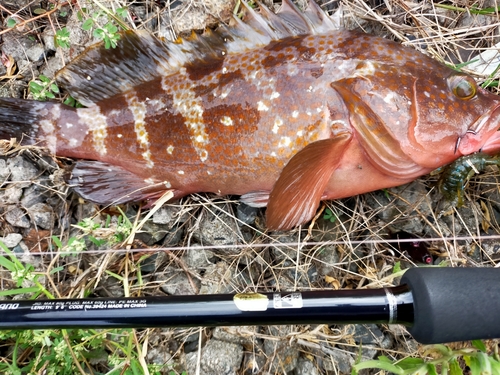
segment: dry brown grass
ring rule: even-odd
[[[194,292],[240,292],[286,290],[319,290],[327,288],[359,288],[388,286],[395,283],[392,272],[395,261],[402,261],[405,267],[413,262],[392,251],[386,240],[388,231],[412,228],[419,235],[434,238],[433,254],[450,265],[497,266],[499,257],[491,250],[498,239],[487,236],[500,234],[497,220],[498,190],[498,168],[492,168],[470,180],[465,193],[467,209],[443,206],[435,186],[437,176],[422,178],[417,185],[325,203],[321,209],[328,208],[338,217],[334,223],[327,222],[320,213],[313,225],[281,234],[266,232],[261,214],[254,227],[238,226],[234,200],[203,195],[190,196],[179,202],[165,204],[179,209],[174,225],[182,234],[181,242],[173,247],[157,245],[149,247],[137,238],[114,243],[107,248],[95,247],[78,255],[63,257],[52,245],[51,236],[57,236],[64,244],[72,237],[79,239],[90,233],[68,225],[90,217],[102,224],[108,214],[116,218],[120,213],[112,208],[101,211],[67,195],[67,188],[61,182],[61,172],[46,173],[56,178],[45,188],[61,200],[58,224],[52,231],[22,231],[7,224],[0,213],[0,235],[20,231],[30,248],[29,261],[36,261],[36,269],[43,274],[47,289],[60,298],[78,298],[90,291],[94,294],[104,296],[117,289],[130,296],[163,294],[161,286],[174,278],[173,269],[184,275],[185,289]],[[380,34],[416,48],[447,64],[461,64],[470,60],[473,55],[494,48],[500,41],[498,10],[489,15],[474,14],[471,9],[483,9],[493,5],[490,1],[415,2],[399,0],[375,1],[343,0],[345,27],[358,27],[370,33]],[[337,347],[356,352],[357,346],[349,336],[347,328],[322,326],[290,326],[285,329],[245,327],[227,329],[234,335],[255,343],[261,339],[298,344],[305,356],[313,359],[318,368],[331,368],[332,375],[338,366],[330,352]],[[130,28],[152,27],[153,33],[160,30],[158,20],[172,23],[166,28],[174,37],[192,27],[200,28],[205,17],[211,25],[217,18],[228,19],[224,12],[215,14],[210,2],[198,2],[193,0],[172,11],[167,7],[154,7],[143,15],[142,22],[125,21]],[[14,16],[21,23],[17,31],[37,38],[44,28],[60,29],[64,24],[65,18],[55,17],[56,9],[37,16],[28,3],[20,7],[15,1],[7,0],[0,4],[1,21]],[[142,343],[149,342],[170,352],[176,361],[182,361],[182,344],[191,334],[201,331],[200,340],[208,339],[212,330],[179,329],[175,330],[147,330],[136,333],[136,346],[147,352],[153,348]],[[200,244],[195,235],[202,220],[211,215],[223,225],[236,229],[235,242],[226,246]],[[0,154],[5,158],[23,154],[36,163],[48,155],[42,150],[2,140]],[[200,246],[215,253],[214,266],[206,269],[191,269],[186,265],[184,254],[199,250]],[[391,358],[415,355],[421,350],[406,336],[399,335],[394,349],[381,349],[381,353]],[[3,77],[0,86],[8,92],[22,91],[25,96],[32,72],[12,69],[11,73],[22,75],[25,79]],[[115,234],[118,225],[115,220],[106,228],[95,229],[91,233],[95,238],[108,239]],[[155,254],[154,269],[146,278],[139,272],[145,257]],[[480,81],[497,81],[499,77],[465,69]],[[120,8],[125,2],[90,0],[109,9]],[[135,226],[147,213],[140,209],[130,219]],[[278,374],[282,370],[271,367],[272,358],[266,358],[264,370]],[[63,3],[70,13],[82,5],[81,1]],[[5,272],[2,281],[5,289],[13,284]],[[409,200],[404,188],[418,191]],[[246,352],[262,354],[255,347],[247,346]],[[12,31],[4,27],[0,32],[0,37]],[[54,2],[43,3],[39,7],[47,9]],[[333,264],[330,254],[334,252],[339,256]],[[120,280],[110,276],[109,272],[120,275]],[[58,160],[58,166],[63,167],[66,161]],[[208,11],[214,17],[201,16]],[[69,57],[66,52],[63,57],[67,63]]]

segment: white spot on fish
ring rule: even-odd
[[[223,74],[227,73],[227,68],[225,67],[223,67],[222,72]]]
[[[293,118],[297,118],[299,114],[299,111],[296,110],[292,112],[292,116]]]
[[[205,162],[208,158],[208,152],[206,150],[202,150],[199,155],[200,156],[200,160],[201,162]]]
[[[154,164],[151,158],[149,135],[146,128],[145,123],[145,118],[147,111],[146,105],[144,102],[140,102],[134,92],[129,92],[125,97],[129,107],[130,112],[131,111],[134,118],[134,128],[139,146],[145,151],[141,154],[148,168],[153,168]]]
[[[174,148],[172,145],[169,145],[167,148],[167,153],[171,155],[173,154]]]
[[[223,116],[220,121],[223,125],[228,126],[233,126],[233,121],[231,117],[227,116]]]
[[[424,94],[427,98],[430,98],[430,93],[426,91],[423,92]]]
[[[222,99],[225,99],[229,94],[231,90],[231,88],[226,88],[226,90],[221,93],[219,97]]]
[[[149,179],[145,179],[144,182],[150,185],[156,184],[155,183],[155,181],[151,178],[147,178]]]
[[[69,129],[73,127],[74,125],[70,123],[67,123],[66,126],[67,129]]]
[[[395,94],[391,92],[387,94],[383,99],[384,102],[388,104],[393,104],[394,95]]]
[[[282,119],[278,117],[278,118],[275,119],[274,125],[272,129],[272,132],[275,134],[277,134],[279,130],[279,127],[283,125],[283,123]]]
[[[121,134],[117,134],[117,138],[121,138],[124,136]]]
[[[164,181],[163,183],[166,188],[169,189],[172,187],[170,182],[168,181]]]
[[[271,100],[278,98],[280,95],[280,93],[278,92],[273,92],[270,97]]]
[[[91,76],[88,76],[85,78],[89,81],[92,79]]]
[[[278,147],[286,147],[290,146],[291,142],[291,141],[290,137],[281,137]]]
[[[69,145],[70,147],[74,147],[78,146],[79,142],[77,139],[73,138],[72,137],[69,141]]]
[[[180,175],[184,175],[186,173],[182,170],[179,170],[177,173]]]
[[[276,157],[276,152],[273,151],[273,153],[272,151],[270,155],[274,157]]]
[[[260,102],[257,102],[257,107],[258,111],[268,111],[269,109],[269,107],[265,105],[262,101],[258,101]]]
[[[297,131],[296,135],[299,137],[302,137],[303,135],[303,130],[298,130],[300,131]]]
[[[310,85],[306,91],[308,92],[312,92],[313,91],[313,87],[311,86]]]
[[[51,120],[41,120],[40,123],[42,129],[45,134],[45,137],[48,149],[53,153],[57,152],[56,151],[56,148],[57,138],[55,135],[55,129],[53,124]]]
[[[96,152],[97,152],[101,155],[107,154],[107,151],[105,143],[107,135],[107,117],[101,113],[100,107],[97,105],[91,107],[85,108],[77,108],[76,112],[81,122],[88,127],[93,139],[93,146]]]

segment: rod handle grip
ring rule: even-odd
[[[409,285],[414,301],[414,325],[408,330],[419,343],[430,344],[481,339],[500,338],[500,269],[494,268],[430,268],[422,267],[409,269],[402,278],[401,283]]]

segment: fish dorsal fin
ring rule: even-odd
[[[192,32],[191,37],[171,42],[160,40],[146,31],[122,31],[114,49],[106,49],[103,42],[92,46],[56,74],[56,79],[59,84],[67,89],[70,94],[84,105],[91,106],[100,101],[128,91],[140,84],[148,82],[156,78],[173,74],[187,64],[193,65],[209,60],[224,59],[226,55],[248,51],[265,46],[274,40],[305,34],[323,33],[337,28],[328,16],[311,0],[306,11],[302,12],[289,0],[284,0],[282,7],[278,13],[273,13],[263,5],[260,5],[260,12],[255,11],[245,2],[241,2],[244,13],[243,21],[234,15],[228,26],[223,24],[215,31],[207,30],[202,36]]]
[[[72,96],[86,106],[90,106],[99,101],[127,91],[139,84],[146,82],[159,75],[161,71],[171,71],[185,62],[179,45],[174,43],[166,44],[144,31],[126,31],[121,33],[116,48],[106,50],[102,43],[92,46],[56,74],[56,81],[66,88]]]
[[[278,230],[287,230],[311,220],[318,207],[332,174],[338,166],[351,139],[351,133],[343,133],[335,137],[314,142],[308,145],[292,157],[285,167],[273,188],[269,197],[266,214],[266,224],[269,229]]]

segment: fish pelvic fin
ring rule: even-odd
[[[344,133],[336,137],[314,142],[310,144],[293,156],[283,170],[272,190],[270,195],[266,213],[266,226],[272,230],[287,230],[311,220],[314,216],[332,174],[338,166],[352,137],[350,133]]]
[[[119,166],[109,164],[104,162],[83,160],[77,162],[65,177],[66,182],[72,187],[74,191],[84,199],[97,204],[106,205],[112,205],[152,200],[154,201],[168,190],[172,190],[174,196],[178,196],[178,191],[171,189],[165,183],[151,179],[146,180]]]
[[[12,98],[0,98],[0,139],[9,139],[16,138],[18,142],[27,145],[35,144],[37,138],[41,138],[46,141],[46,145],[51,151],[55,151],[55,138],[54,134],[55,117],[60,111],[61,105],[57,103],[45,102]]]

